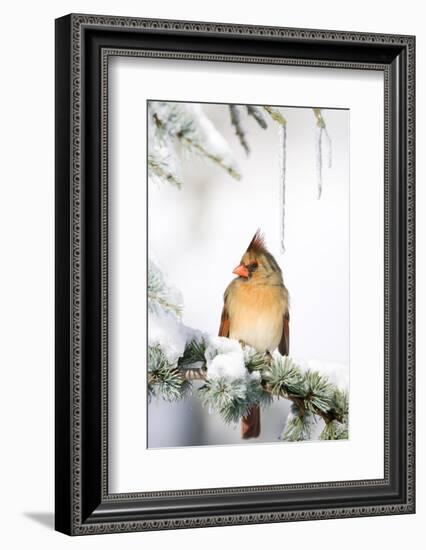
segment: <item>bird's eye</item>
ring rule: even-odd
[[[257,269],[258,265],[257,262],[253,262],[251,263],[247,266],[249,271],[252,272],[253,272]]]

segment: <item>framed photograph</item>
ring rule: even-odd
[[[71,14],[56,20],[56,530],[73,535],[415,513],[414,390],[415,38],[408,36]]]

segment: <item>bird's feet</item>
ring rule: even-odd
[[[272,355],[269,351],[266,351],[265,354],[265,361],[269,364],[271,364],[273,360],[273,356]]]

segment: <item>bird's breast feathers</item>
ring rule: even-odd
[[[272,352],[277,348],[282,336],[284,315],[288,310],[288,302],[287,291],[283,286],[261,285],[251,285],[244,282],[235,281],[229,289],[226,302],[230,323],[230,338],[242,341],[261,352],[268,351]]]

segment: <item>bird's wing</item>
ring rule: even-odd
[[[278,347],[280,353],[283,355],[287,356],[289,353],[289,314],[287,311],[284,316],[283,325],[283,331],[282,335],[281,340]]]
[[[228,287],[225,292],[224,297],[224,304],[221,317],[221,321],[218,336],[229,337],[230,327],[230,321],[228,312],[227,307],[227,297],[229,289],[229,287]]]
[[[230,321],[229,319],[227,309],[225,304],[222,311],[221,320],[218,336],[229,337],[230,327]]]

